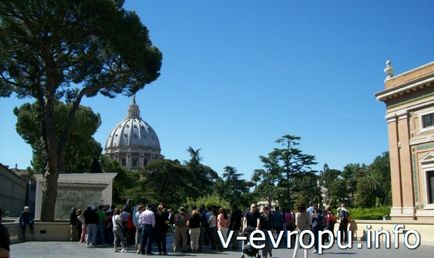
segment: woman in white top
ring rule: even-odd
[[[309,239],[307,235],[304,235],[304,239],[300,239],[300,235],[302,231],[309,230],[311,229],[311,225],[312,219],[310,215],[306,212],[306,208],[305,204],[301,204],[298,208],[298,211],[295,216],[295,222],[298,233],[297,236],[295,246],[293,253],[293,258],[297,257],[297,253],[301,240],[306,245],[307,240]],[[304,258],[308,258],[308,250],[304,248]]]
[[[123,232],[122,219],[120,215],[121,212],[119,208],[116,208],[114,211],[113,218],[112,216],[113,224],[114,244],[114,251],[117,252],[117,246],[119,241],[122,249],[119,251],[124,253],[127,252],[124,248],[125,248],[125,237]]]

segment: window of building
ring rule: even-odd
[[[133,168],[137,168],[138,164],[138,159],[137,158],[133,158],[132,161],[132,166]]]
[[[427,182],[428,198],[428,204],[434,204],[434,171],[428,171],[427,174]]]
[[[425,128],[434,126],[434,113],[429,113],[431,114],[422,115],[422,128]]]
[[[126,166],[126,159],[124,158],[121,159],[122,166]]]

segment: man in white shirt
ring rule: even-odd
[[[146,253],[147,255],[151,255],[152,245],[153,236],[152,235],[153,228],[155,227],[155,215],[150,204],[148,204],[145,211],[140,214],[139,219],[139,224],[141,225],[142,229],[141,249],[141,253],[145,255],[145,250],[146,248]]]

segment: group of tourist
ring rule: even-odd
[[[233,230],[232,238],[229,242],[229,248],[239,250],[239,243],[236,238],[241,233],[246,235],[256,229],[266,231],[270,230],[279,235],[280,231],[309,230],[315,235],[315,248],[314,253],[318,251],[319,241],[326,242],[332,239],[318,239],[319,231],[326,230],[334,231],[335,224],[340,221],[339,227],[340,239],[343,243],[348,241],[348,233],[349,213],[344,204],[338,209],[337,216],[328,205],[322,210],[317,203],[311,203],[309,207],[300,204],[296,213],[289,210],[281,210],[277,206],[273,209],[265,205],[260,213],[255,203],[250,206],[250,210],[244,213],[236,207],[229,210],[213,206],[209,207],[193,207],[189,209],[182,207],[176,211],[165,208],[164,203],[155,206],[150,204],[145,206],[141,204],[131,208],[127,205],[122,209],[109,209],[103,206],[95,207],[89,207],[85,210],[73,210],[70,217],[71,231],[71,240],[77,240],[89,247],[98,245],[113,244],[115,252],[126,252],[127,246],[136,248],[137,253],[151,255],[153,245],[157,246],[159,254],[167,254],[166,236],[170,229],[173,233],[173,252],[199,252],[206,249],[217,250],[224,250],[223,245],[219,238],[221,234],[225,243],[229,232]],[[268,238],[262,251],[262,257],[266,258],[272,255],[271,243]],[[294,248],[293,257],[297,255],[299,245],[295,238],[290,240]],[[307,249],[303,253],[307,258]]]
[[[334,226],[339,221],[339,235],[338,240],[344,243],[349,240],[348,229],[350,224],[350,232],[355,230],[351,224],[349,211],[343,203],[338,210],[336,215],[328,205],[323,209],[316,203],[310,203],[309,207],[303,204],[298,205],[296,214],[289,210],[281,210],[276,206],[273,211],[269,206],[263,206],[260,213],[256,204],[252,204],[249,211],[244,213],[236,207],[229,210],[213,206],[209,207],[192,207],[188,209],[182,206],[177,212],[167,208],[161,203],[156,206],[149,204],[145,206],[141,204],[131,208],[127,204],[123,209],[100,206],[90,206],[83,210],[73,208],[70,217],[70,236],[72,241],[79,241],[89,247],[108,244],[113,245],[115,252],[126,252],[127,246],[136,248],[137,253],[151,255],[153,245],[157,246],[159,254],[167,254],[166,237],[169,230],[173,232],[173,252],[198,252],[205,249],[218,250],[223,250],[223,244],[219,237],[220,234],[225,243],[229,243],[229,247],[235,250],[239,249],[237,237],[240,233],[246,236],[254,230],[271,231],[278,235],[282,231],[302,231],[307,230],[312,231],[314,237],[314,253],[318,252],[319,243],[325,244],[325,242],[335,240],[324,237],[320,239],[319,231],[330,230],[334,239]],[[0,257],[9,257],[9,240],[7,229],[1,224],[0,229]],[[24,237],[26,226],[33,230],[33,220],[28,207],[25,207],[19,218],[20,226]],[[266,233],[267,238],[262,253],[263,258],[272,257],[271,241]],[[290,239],[290,243],[294,248],[293,257],[296,257],[300,245],[298,239]],[[304,249],[304,257],[307,257],[308,250]],[[227,242],[228,235],[233,238]],[[229,235],[230,231],[234,232]]]
[[[320,243],[324,244],[328,242],[335,240],[334,230],[335,226],[339,218],[339,227],[338,229],[339,235],[338,239],[341,244],[346,243],[349,241],[348,230],[352,231],[351,226],[349,229],[350,215],[344,202],[339,208],[336,216],[330,206],[326,206],[324,210],[320,207],[318,203],[310,203],[310,205],[307,209],[305,204],[300,204],[297,208],[297,212],[295,215],[295,224],[296,230],[301,231],[309,230],[312,231],[314,238],[314,248],[313,253],[318,253],[319,245]],[[304,244],[311,239],[305,238],[295,242],[293,254],[293,258],[296,258],[301,240]],[[329,230],[331,232],[333,239],[327,239],[324,235],[320,235],[319,231]],[[308,250],[304,248],[304,257],[308,257]]]

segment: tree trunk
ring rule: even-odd
[[[41,217],[41,221],[50,222],[54,221],[55,217],[55,206],[57,195],[57,187],[58,173],[53,170],[50,171],[50,169],[54,169],[51,163],[49,158],[47,166],[48,168],[44,178],[44,185],[42,193],[42,198]]]
[[[55,129],[54,114],[54,106],[53,99],[47,99],[45,113],[43,116],[43,121],[45,128],[45,137],[46,142],[44,144],[46,150],[47,156],[47,165],[46,170],[44,176],[44,183],[42,193],[41,220],[45,222],[50,222],[54,221],[55,217],[55,207],[57,195],[57,183],[59,171],[59,166],[58,143],[56,136]]]
[[[58,162],[59,156],[57,152],[53,149],[49,147],[48,157],[46,171],[44,175],[44,184],[42,194],[41,220],[41,221],[48,222],[54,221],[55,217],[55,206],[57,195],[57,185],[59,170]],[[48,135],[48,142],[50,142],[50,138],[55,141],[55,135]],[[49,144],[50,147],[53,144]]]

